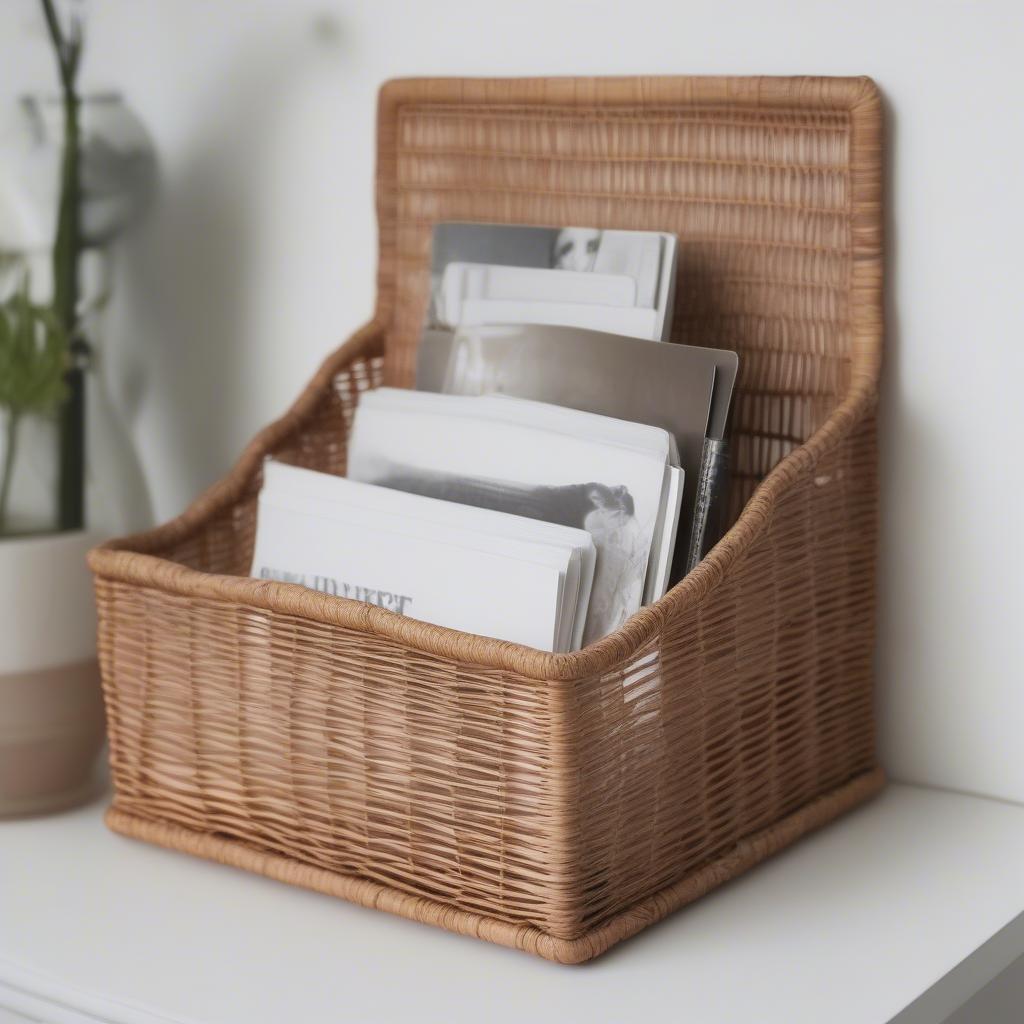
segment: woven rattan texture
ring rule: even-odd
[[[877,93],[865,79],[557,79],[513,82],[435,81],[394,83],[382,92],[378,153],[379,305],[375,321],[328,361],[289,414],[254,440],[233,473],[172,524],[93,552],[115,797],[114,828],[562,960],[586,959],[868,795],[881,782],[875,766],[871,671],[877,505],[875,402],[881,342],[880,132]],[[575,655],[551,655],[435,627],[291,586],[247,579],[262,458],[268,453],[315,469],[344,473],[346,436],[360,392],[384,381],[408,385],[425,304],[430,226],[444,218],[671,230],[680,236],[674,340],[738,349],[742,369],[733,427],[737,476],[733,529],[699,569],[615,634]]]

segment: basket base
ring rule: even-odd
[[[575,965],[593,958],[672,913],[875,795],[885,784],[884,772],[878,767],[813,800],[774,825],[741,841],[730,851],[580,937],[572,940],[555,938],[533,926],[515,924],[463,911],[430,899],[409,895],[381,884],[307,865],[280,855],[258,851],[240,841],[194,831],[179,825],[150,820],[111,807],[106,814],[106,824],[115,832],[231,866],[242,868],[284,882],[344,899],[354,903],[538,955],[556,962]]]

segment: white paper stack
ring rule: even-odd
[[[665,340],[669,336],[676,266],[676,236],[659,232],[445,223],[435,229],[433,252],[433,301],[427,329],[499,324],[528,324],[582,327],[650,340]]]
[[[588,644],[614,630],[643,605],[662,596],[667,586],[679,516],[683,477],[674,437],[664,429],[505,396],[466,397],[382,388],[361,397],[349,446],[349,477],[381,486],[587,531],[596,547],[596,568],[581,641]]]
[[[369,485],[268,460],[264,468],[264,485],[259,498],[257,533],[251,574],[259,578],[296,583],[333,595],[355,599],[431,623],[557,652],[580,648],[595,569],[596,551],[592,536],[584,530]]]

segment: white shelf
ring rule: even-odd
[[[0,824],[0,1007],[47,1021],[178,1022],[241,1024],[329,1021],[623,1021],[651,1019],[799,1024],[883,1024],[918,1000],[900,1019],[939,1021],[1024,951],[1024,878],[1024,808],[974,797],[893,785],[880,798],[587,966],[565,967],[116,836],[102,826],[100,804],[53,818]]]

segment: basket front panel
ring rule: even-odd
[[[788,489],[763,537],[691,613],[671,618],[660,635],[613,670],[573,683],[547,683],[410,650],[386,638],[261,610],[99,579],[100,639],[117,807],[140,818],[167,821],[490,917],[539,927],[549,935],[572,940],[685,877],[759,831],[874,767],[872,672],[877,488],[875,422],[869,421]]]
[[[574,775],[556,687],[411,651],[384,639],[275,613],[99,580],[100,648],[105,676],[116,808],[144,819],[163,820],[203,833],[240,839],[247,845],[494,918],[538,926],[551,935],[570,937],[580,917],[571,848],[567,835],[566,775]]]

